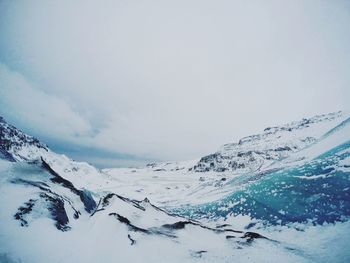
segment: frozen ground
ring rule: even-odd
[[[246,137],[239,143],[226,145],[209,158],[205,157],[192,161],[151,164],[143,168],[124,168],[99,170],[86,163],[77,163],[62,155],[58,155],[34,138],[23,134],[0,119],[1,156],[0,161],[0,262],[350,262],[348,245],[350,241],[350,159],[349,120],[343,112],[320,116],[265,130],[263,134]]]

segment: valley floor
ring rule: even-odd
[[[76,162],[63,155],[56,154],[34,138],[23,134],[3,121],[4,141],[13,140],[13,149],[1,148],[0,165],[0,263],[93,262],[184,262],[333,262],[337,263],[350,262],[350,142],[348,137],[350,130],[350,118],[326,132],[318,131],[319,137],[306,146],[304,139],[291,140],[304,145],[302,149],[276,159],[263,159],[249,149],[255,145],[254,137],[260,143],[266,136],[275,142],[276,133],[269,134],[272,129],[288,135],[288,142],[294,133],[289,134],[293,128],[296,134],[303,133],[309,123],[307,120],[293,124],[287,129],[277,127],[268,129],[264,135],[244,138],[249,148],[244,154],[234,152],[235,147],[241,147],[239,143],[226,145],[223,152],[206,157],[195,161],[151,164],[143,168],[123,168],[99,170],[89,164]],[[245,164],[244,169],[221,169],[233,164],[231,156],[225,156],[227,148],[233,152],[236,159],[242,157]],[[266,156],[289,149],[277,147],[261,153]],[[264,147],[269,147],[269,140]]]

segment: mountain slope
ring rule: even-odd
[[[1,138],[3,157],[0,161],[0,194],[2,198],[0,210],[0,260],[19,260],[27,262],[59,262],[62,257],[66,263],[79,261],[92,262],[100,261],[113,262],[115,257],[115,246],[106,252],[105,247],[115,244],[124,249],[117,254],[126,262],[131,259],[137,263],[145,254],[155,259],[151,261],[162,261],[164,257],[170,257],[168,261],[177,261],[178,256],[182,256],[184,260],[191,261],[205,254],[209,254],[208,258],[219,258],[223,247],[227,254],[231,250],[252,242],[256,239],[261,239],[268,245],[272,241],[254,232],[238,231],[228,227],[208,226],[200,222],[169,213],[162,209],[150,203],[148,199],[141,201],[128,198],[109,191],[99,190],[91,190],[91,186],[98,187],[99,184],[108,183],[101,172],[86,163],[77,163],[64,156],[56,154],[36,139],[23,133],[1,119]],[[86,243],[85,239],[94,240],[98,237],[102,238],[101,246],[92,242],[88,244],[94,248],[86,252],[88,256],[81,255],[79,251],[82,247],[75,243],[76,251],[69,251],[67,244],[77,241]],[[165,251],[159,256],[152,251],[147,250],[150,244],[164,247]],[[52,253],[43,255],[36,248],[36,241],[40,246],[40,251],[44,248]],[[205,240],[216,240],[218,251]],[[67,234],[59,235],[58,242],[53,243],[48,240],[57,240],[58,235],[54,230]],[[191,233],[203,238],[192,240]],[[136,247],[140,254],[136,256],[132,247]],[[100,232],[106,233],[101,237]],[[57,251],[52,251],[54,246]]]
[[[340,112],[314,117],[282,126],[265,129],[262,134],[243,138],[240,142],[223,146],[212,158],[204,157],[198,162],[169,163],[151,164],[143,168],[126,168],[99,170],[86,163],[76,162],[63,155],[56,154],[46,145],[6,123],[4,119],[0,118],[0,262],[116,262],[171,262],[287,262],[347,262],[350,258],[347,247],[349,241],[350,155],[350,120],[346,114]]]
[[[0,116],[0,154],[8,160],[13,161],[17,160],[20,161],[25,160],[29,161],[36,158],[41,154],[46,151],[48,151],[48,147],[42,143],[36,138],[28,135],[19,130],[15,127],[9,124]]]
[[[291,155],[313,144],[330,129],[334,127],[345,119],[346,115],[341,112],[329,113],[331,114],[320,115],[310,118],[306,118],[300,121],[288,123],[287,125],[266,128],[263,133],[242,138],[238,143],[233,143],[224,145],[215,153],[201,158],[197,164],[192,169],[197,172],[210,171],[215,171],[219,172],[228,171],[232,171],[236,173],[257,172],[262,170],[274,162],[278,161]]]

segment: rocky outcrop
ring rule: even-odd
[[[48,151],[48,146],[40,142],[37,138],[28,135],[24,133],[15,127],[7,123],[4,118],[0,117],[0,156],[8,160],[14,161],[17,159],[21,159],[25,160],[29,158],[27,158],[26,154],[17,154],[22,150],[26,148],[28,149],[33,148],[31,149],[39,150]]]
[[[205,172],[210,171],[221,172],[230,171],[239,173],[256,172],[276,161],[280,160],[289,156],[293,153],[301,150],[313,144],[326,132],[324,126],[329,127],[327,124],[338,123],[342,121],[343,117],[342,111],[328,114],[321,115],[295,122],[292,122],[282,126],[270,127],[266,128],[263,133],[249,136],[242,138],[236,143],[232,143],[224,145],[215,153],[202,157],[197,164],[189,169],[196,172]]]

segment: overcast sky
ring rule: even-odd
[[[241,1],[167,0],[61,1],[0,1],[0,113],[13,124],[35,135],[60,152],[104,166],[120,165],[116,159],[131,160],[153,159],[162,160],[179,160],[197,158],[214,151],[221,145],[260,131],[267,126],[280,124],[316,114],[350,109],[350,1]]]

